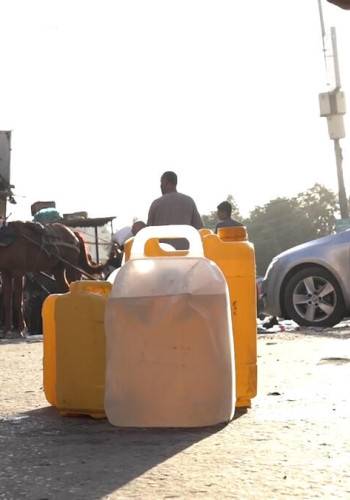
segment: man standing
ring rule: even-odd
[[[217,216],[219,220],[217,224],[215,230],[216,234],[219,228],[229,227],[242,226],[243,224],[231,218],[232,208],[232,206],[230,202],[226,201],[224,201],[217,206]]]
[[[198,229],[202,228],[203,224],[195,203],[191,197],[177,191],[177,175],[171,171],[166,171],[161,177],[161,188],[162,196],[153,201],[150,207],[148,215],[147,226],[171,225],[173,224],[177,225],[181,224],[190,225]],[[178,249],[188,248],[188,245],[184,246],[184,241],[179,239],[171,243]]]

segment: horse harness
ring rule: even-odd
[[[78,253],[80,252],[80,245],[64,241],[55,226],[43,225],[38,222],[26,222],[26,225],[35,233],[41,237],[40,243],[26,234],[22,234],[18,235],[15,230],[16,229],[9,225],[8,226],[2,225],[0,228],[0,246],[7,246],[11,245],[17,236],[20,236],[29,241],[36,246],[40,248],[40,251],[37,258],[39,260],[41,253],[44,252],[49,256],[57,259],[66,265],[76,270],[90,279],[95,280],[96,278],[80,268],[69,262],[60,255],[59,256],[60,247],[68,248],[74,250]]]
[[[69,243],[64,241],[61,236],[59,232],[55,226],[45,225],[45,226],[40,223],[36,222],[27,222],[28,227],[31,229],[41,237],[41,244],[32,239],[28,236],[24,234],[20,235],[40,247],[41,251],[44,251],[47,255],[51,256],[58,257],[58,255],[53,253],[49,248],[53,247],[55,252],[59,252],[61,247],[68,248],[75,250],[78,254],[81,248],[74,243]]]

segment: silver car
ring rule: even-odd
[[[265,314],[287,319],[291,319],[301,326],[331,327],[338,323],[345,317],[350,316],[350,229],[344,232],[310,241],[289,249],[274,257],[267,270],[261,286]]]

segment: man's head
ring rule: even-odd
[[[139,231],[145,227],[146,227],[146,224],[142,221],[135,221],[132,226],[132,234],[135,236]]]
[[[217,215],[219,219],[219,220],[223,220],[227,219],[231,217],[232,210],[232,206],[231,205],[228,201],[224,201],[217,206]]]
[[[161,191],[163,195],[172,192],[176,192],[177,180],[177,176],[174,172],[170,171],[167,171],[162,174],[161,179],[161,183],[160,185]]]

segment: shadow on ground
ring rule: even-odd
[[[152,468],[197,443],[222,430],[227,424],[203,428],[171,429],[129,429],[113,427],[107,420],[96,420],[89,418],[60,417],[56,409],[52,407],[46,407],[38,410],[6,417],[0,423],[0,460],[1,464],[0,479],[0,498],[12,499],[25,498],[38,499],[83,498],[87,500],[95,500],[112,493]],[[246,409],[238,409],[234,418],[238,418],[245,413]]]

